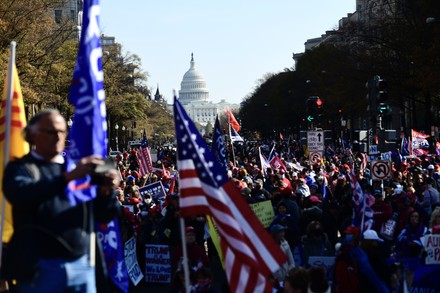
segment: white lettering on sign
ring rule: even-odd
[[[307,144],[309,151],[317,152],[324,151],[325,147],[324,138],[324,132],[322,131],[308,131],[307,134]]]

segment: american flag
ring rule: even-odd
[[[357,179],[357,177],[354,168],[354,164],[351,165],[349,176],[350,178],[350,184],[353,192],[352,199],[354,211],[353,219],[352,224],[360,228],[361,232],[363,231],[363,226],[362,219],[363,215],[365,212],[365,198],[361,187]]]
[[[273,292],[268,279],[269,274],[277,270],[286,259],[285,255],[264,228],[232,182],[228,180],[225,170],[221,168],[201,136],[179,102],[174,98],[174,111],[178,156],[178,166],[180,178],[179,184],[180,196],[180,216],[187,217],[202,213],[211,216],[215,219],[221,239],[221,246],[225,261],[225,268],[231,292]]]
[[[400,152],[402,156],[409,156],[410,154],[410,144],[408,138],[404,136],[402,139],[401,144],[401,148]]]
[[[144,130],[141,142],[141,146],[138,153],[138,158],[140,175],[142,176],[146,174],[151,173],[153,172],[153,168],[152,164],[151,157],[146,134],[146,131]]]
[[[230,138],[231,142],[241,142],[245,141],[243,139],[234,128],[230,125],[230,129],[229,127],[230,133]]]
[[[365,153],[360,153],[361,158],[361,162],[359,167],[360,167],[361,170],[365,170],[367,168],[368,162],[368,155]]]

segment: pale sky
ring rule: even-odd
[[[180,83],[184,74],[190,67],[191,53],[194,53],[195,65],[197,70],[202,73],[206,81],[211,101],[218,102],[223,99],[232,103],[240,103],[244,97],[251,93],[262,77],[268,73],[277,73],[294,66],[292,54],[304,52],[304,44],[307,39],[319,37],[327,30],[337,29],[340,19],[355,11],[356,0],[216,0],[131,0],[121,1],[101,0],[101,20],[102,34],[116,37],[116,42],[122,44],[124,52],[138,55],[142,61],[142,68],[149,76],[147,83],[154,95],[158,83],[161,92],[171,104],[173,90],[180,91]]]

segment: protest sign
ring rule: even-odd
[[[161,181],[157,181],[157,182],[152,183],[143,187],[139,189],[140,195],[141,193],[142,198],[145,198],[145,194],[149,193],[155,201],[156,200],[159,198],[167,196],[163,185]]]
[[[170,253],[168,245],[162,245],[146,244],[146,265],[145,278],[146,282],[157,283],[171,283],[171,270]]]
[[[431,235],[426,235],[421,239],[425,250],[427,254],[425,261],[426,265],[439,265],[440,263],[440,234],[429,234]]]
[[[265,201],[256,203],[250,205],[251,209],[253,210],[257,217],[265,228],[269,227],[272,222],[274,218],[274,212],[272,204],[270,200]]]
[[[141,270],[137,261],[136,250],[136,238],[132,236],[124,245],[124,257],[129,276],[132,282],[135,286],[142,280],[143,276]]]

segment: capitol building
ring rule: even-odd
[[[201,126],[199,130],[203,135],[205,132],[205,127],[209,124],[213,127],[215,123],[215,119],[217,115],[224,115],[228,106],[232,110],[238,110],[240,105],[227,103],[224,99],[217,103],[212,102],[209,97],[209,92],[204,77],[196,68],[193,54],[191,54],[190,68],[183,76],[181,83],[181,87],[179,91],[178,99],[192,120]]]

